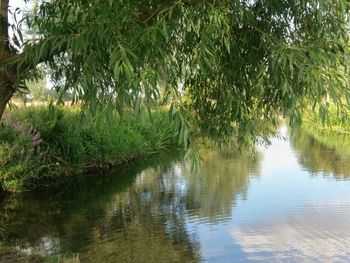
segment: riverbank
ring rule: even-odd
[[[0,135],[0,186],[4,191],[15,192],[30,190],[42,185],[56,184],[65,179],[85,173],[94,173],[116,166],[121,166],[135,159],[144,157],[175,145],[174,130],[166,112],[160,111],[154,112],[151,118],[145,113],[136,118],[131,114],[120,117],[116,114],[110,114],[106,119],[106,116],[85,116],[83,120],[77,108],[63,108],[27,107],[17,111],[8,112],[1,124]]]
[[[337,113],[337,109],[331,105],[330,109],[323,122],[318,114],[310,111],[304,114],[304,119],[302,129],[307,133],[313,138],[323,145],[334,150],[337,154],[343,158],[350,158],[350,124],[347,120],[347,113],[344,113],[342,117]]]
[[[338,133],[346,134],[350,134],[350,108],[345,107],[341,108],[337,107],[333,102],[328,102],[328,104],[322,106],[324,107],[319,106],[312,109],[311,107],[304,110],[303,117],[303,126],[310,129],[316,129],[319,131],[330,131]]]
[[[343,180],[349,178],[350,165],[350,125],[339,117],[332,107],[324,123],[323,123],[317,114],[310,112],[304,115],[304,121],[300,132],[296,132],[293,136],[296,140],[292,140],[295,148],[298,149],[299,153],[307,152],[308,157],[306,158],[304,153],[300,156],[300,162],[311,171],[316,174],[320,171],[322,171],[327,174],[331,174],[338,179]]]

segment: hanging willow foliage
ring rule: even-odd
[[[240,143],[252,143],[259,137],[266,138],[266,130],[262,129],[264,121],[275,124],[279,116],[288,114],[292,126],[300,124],[302,111],[309,106],[319,110],[321,118],[325,119],[329,100],[333,101],[342,111],[350,100],[349,87],[349,49],[348,45],[349,23],[349,4],[347,0],[188,0],[93,0],[52,0],[42,2],[35,15],[27,20],[31,30],[36,32],[36,37],[25,43],[18,68],[19,72],[44,61],[51,69],[53,78],[60,84],[58,88],[63,93],[69,90],[74,94],[74,101],[78,101],[93,110],[108,106],[122,112],[131,107],[138,111],[142,103],[149,107],[164,99],[170,106],[170,113],[177,125],[180,141],[186,148],[195,133],[222,141],[236,134]]]

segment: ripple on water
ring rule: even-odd
[[[345,258],[349,259],[350,253],[350,201],[342,201],[323,204],[311,203],[283,215],[277,218],[256,224],[249,224],[234,229],[231,234],[234,239],[240,246],[249,259],[253,261],[296,262],[307,262],[311,261],[322,262],[334,262]]]

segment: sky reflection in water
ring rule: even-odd
[[[232,152],[220,153],[211,152],[204,155],[204,164],[199,174],[193,174],[180,161],[159,159],[150,166],[144,164],[125,175],[111,178],[98,184],[77,187],[59,196],[26,195],[21,197],[10,197],[3,200],[0,210],[0,243],[17,247],[27,252],[34,251],[45,254],[56,253],[79,253],[83,262],[350,262],[350,182],[346,179],[350,172],[349,159],[339,155],[334,151],[316,142],[309,135],[301,134],[285,141],[275,139],[269,148],[261,150],[256,159],[248,154],[241,155]],[[282,132],[288,138],[287,130],[283,128]]]

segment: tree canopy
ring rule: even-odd
[[[40,2],[34,15],[28,17],[29,28],[35,33],[34,37],[24,42],[22,51],[12,52],[3,22],[1,53],[6,49],[10,51],[0,57],[0,91],[5,88],[3,75],[15,76],[13,90],[38,64],[43,63],[49,67],[58,89],[62,94],[69,90],[73,95],[73,101],[78,101],[93,110],[106,107],[116,108],[119,112],[131,107],[137,112],[143,103],[149,108],[160,101],[166,101],[170,106],[169,110],[177,125],[181,141],[186,146],[189,142],[189,133],[197,133],[220,140],[230,137],[235,131],[241,143],[249,143],[266,134],[261,123],[265,122],[276,123],[280,114],[289,115],[292,126],[298,124],[303,110],[309,105],[319,110],[321,118],[325,118],[329,101],[333,101],[341,112],[350,100],[349,91],[349,4],[347,0],[332,1],[327,0],[159,0],[52,0]],[[8,0],[0,0],[3,10]]]

